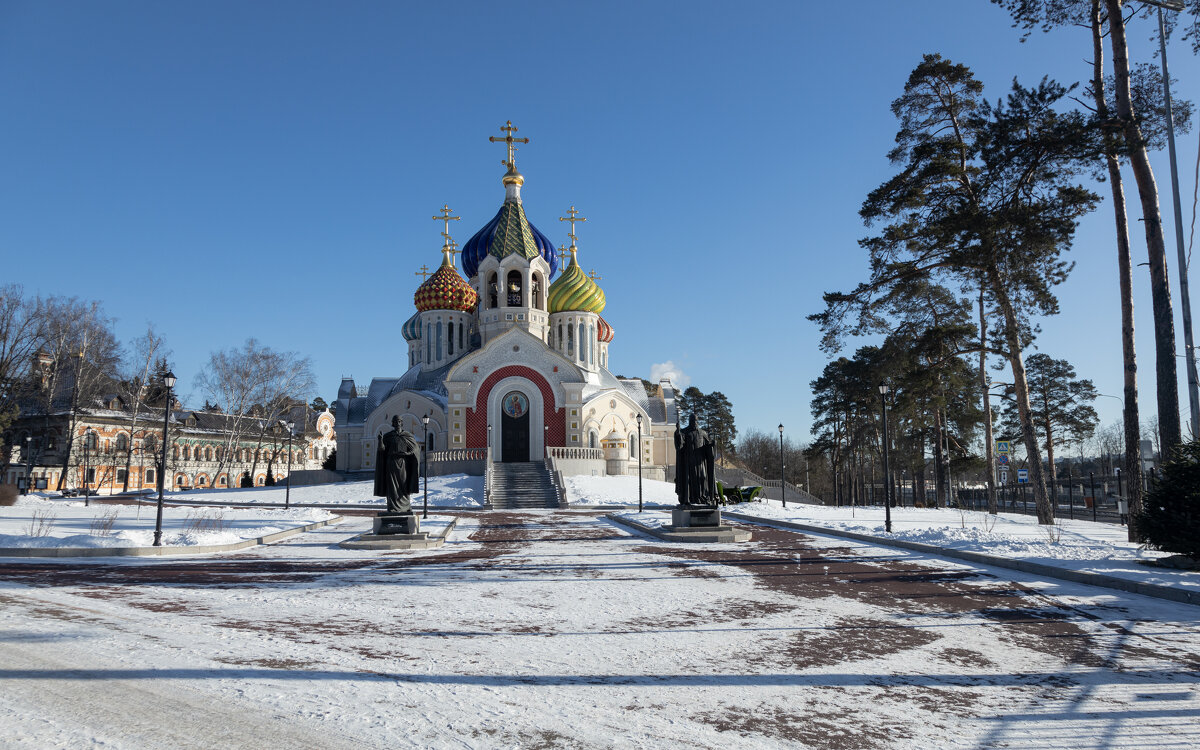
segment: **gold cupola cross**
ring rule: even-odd
[[[501,163],[510,169],[515,171],[515,143],[529,143],[529,138],[517,138],[513,137],[513,133],[518,132],[518,128],[514,126],[509,119],[505,126],[501,126],[501,130],[506,133],[505,137],[500,138],[493,136],[489,137],[489,142],[504,142],[507,146],[507,160]]]
[[[432,273],[424,263],[420,268],[414,275],[421,276],[423,281],[427,279]]]
[[[452,241],[449,232],[449,222],[453,220],[460,220],[461,217],[451,215],[452,212],[447,203],[440,210],[440,215],[431,217],[434,220],[440,220],[444,222],[445,226],[442,234],[448,244]]]
[[[576,245],[577,236],[575,233],[575,226],[576,222],[584,222],[588,219],[578,216],[579,213],[573,205],[572,205],[567,213],[568,217],[559,217],[559,221],[566,221],[571,223],[571,229],[568,233],[568,235],[572,240],[572,248]]]

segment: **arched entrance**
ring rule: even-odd
[[[530,407],[528,397],[520,391],[513,390],[505,393],[501,401],[501,462],[525,462],[530,460]]]

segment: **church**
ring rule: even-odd
[[[509,122],[489,140],[507,145],[504,199],[497,213],[460,248],[449,236],[450,221],[459,220],[446,205],[434,219],[444,221],[441,265],[414,292],[415,313],[395,332],[398,377],[376,377],[365,389],[344,376],[335,405],[338,471],[348,476],[374,471],[376,437],[389,430],[393,415],[425,445],[430,461],[429,474],[479,473],[485,464],[544,462],[563,474],[638,475],[662,480],[674,460],[675,392],[669,381],[649,386],[642,380],[616,378],[609,369],[615,330],[602,316],[607,300],[595,274],[586,273],[579,264],[576,224],[587,220],[572,206],[560,220],[569,223],[570,246],[556,250],[552,241],[529,220],[521,192],[525,177],[516,168],[515,143],[528,143]],[[461,274],[455,261],[461,255]]]

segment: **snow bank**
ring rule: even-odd
[[[564,477],[568,504],[574,505],[619,506],[638,505],[638,476],[595,476],[577,475]],[[655,480],[642,479],[643,505],[675,505],[677,501],[673,483]]]

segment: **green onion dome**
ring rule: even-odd
[[[468,312],[474,308],[478,300],[477,292],[457,273],[448,246],[443,249],[444,256],[443,263],[432,276],[419,286],[414,296],[414,302],[419,312],[434,310],[450,310]]]
[[[573,244],[570,249],[571,259],[567,269],[550,285],[548,297],[548,308],[551,313],[571,311],[589,312],[599,314],[605,308],[606,300],[604,292],[595,281],[586,274],[577,263],[577,248]]]
[[[597,333],[597,338],[600,343],[610,343],[614,337],[614,331],[611,325],[602,317],[598,316]]]
[[[402,325],[402,333],[405,340],[408,341],[421,340],[420,312],[416,312]]]

